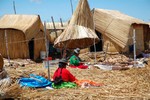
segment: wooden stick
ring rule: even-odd
[[[10,59],[9,52],[8,43],[7,34],[7,30],[5,30],[5,34],[6,46],[7,54],[8,58],[8,62],[10,65]]]
[[[63,27],[62,19],[60,18],[61,27]]]
[[[44,27],[45,39],[46,52],[47,63],[48,67],[48,78],[50,81],[50,70],[48,57],[48,53],[49,49],[47,45],[48,45],[48,43],[46,33],[46,22],[44,22]]]
[[[15,2],[14,0],[13,2],[14,14],[16,14]]]
[[[63,27],[62,19],[60,18],[61,27]],[[63,33],[63,28],[62,31]]]
[[[73,7],[72,0],[70,0],[70,2],[72,14],[73,16]]]
[[[108,42],[107,45],[105,52],[104,60],[106,60],[106,56],[108,49]]]
[[[53,24],[54,30],[56,35],[56,39],[58,37],[55,24],[54,21],[53,16],[51,16],[51,17]]]
[[[134,68],[136,65],[136,42],[135,37],[136,39],[135,32],[135,28],[133,31],[133,38],[134,50]]]

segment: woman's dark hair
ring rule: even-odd
[[[68,63],[65,63],[59,62],[59,68],[65,68],[67,64]]]

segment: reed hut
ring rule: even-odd
[[[93,9],[94,14],[94,18],[95,26],[96,31],[100,33],[102,37],[103,43],[102,47],[104,51],[113,52],[129,52],[133,46],[133,29],[135,29],[136,37],[136,50],[138,51],[142,51],[146,49],[146,42],[148,42],[147,36],[148,32],[147,33],[148,27],[148,25],[144,22],[140,20],[129,16],[119,12],[120,11],[111,10],[97,9]]]
[[[0,20],[0,51],[3,56],[3,57],[7,58],[8,57],[11,59],[21,58],[24,59],[28,58],[36,60],[38,57],[40,57],[40,53],[41,51],[45,51],[45,46],[44,31],[43,33],[44,28],[43,26],[39,15],[4,15]]]
[[[59,22],[53,22],[55,23],[50,22],[47,22],[46,25],[46,29],[50,31],[48,32],[54,32],[56,29],[56,31],[59,30],[64,30],[68,24],[68,22],[61,22],[63,23]]]
[[[50,41],[53,45],[54,42],[55,40],[59,35],[60,37],[60,35],[64,30],[67,26],[68,24],[68,22],[62,22],[64,23],[58,22],[53,23],[51,22],[47,22],[46,24],[46,28],[48,32],[49,33],[51,38]]]
[[[60,36],[55,40],[54,45],[55,47],[60,48],[66,48],[73,49],[78,47],[79,48],[84,48],[89,47],[93,45],[99,41],[99,39],[95,33],[94,28],[94,23],[92,14],[90,10],[89,4],[88,4],[87,0],[80,0],[78,5],[72,17],[68,26]]]

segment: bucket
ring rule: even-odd
[[[46,57],[46,51],[41,51],[40,53],[40,57],[41,59],[45,59]]]

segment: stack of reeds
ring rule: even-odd
[[[3,58],[0,53],[0,96],[4,94],[5,94],[5,88],[6,90],[9,85],[10,87],[11,81],[11,80],[8,76],[7,72],[5,71],[3,67],[4,63]]]
[[[4,78],[0,80],[0,94],[5,94],[6,89],[9,87],[11,83],[11,79],[8,77],[9,78]]]
[[[14,83],[8,90],[6,93],[10,95],[9,96],[16,98],[14,99],[20,98],[21,100],[28,99],[41,99],[39,100],[48,99],[55,100],[60,99],[65,100],[69,99],[78,100],[87,100],[85,99],[94,100],[92,99],[96,100],[100,99],[101,100],[108,100],[106,99],[113,100],[121,100],[119,99],[128,100],[132,99],[135,100],[144,100],[142,99],[148,100],[150,97],[150,89],[149,91],[150,85],[150,79],[149,81],[150,75],[149,73],[150,69],[150,62],[149,60],[149,65],[144,68],[139,68],[141,69],[135,68],[123,71],[116,70],[114,71],[106,71],[94,68],[95,69],[85,69],[87,70],[80,69],[68,68],[73,75],[75,75],[78,80],[86,79],[94,81],[100,83],[104,83],[104,86],[95,88],[80,88],[80,87],[68,89],[67,88],[61,89],[48,90],[41,88],[36,88],[36,89],[24,87],[22,88],[20,88],[18,84]],[[41,72],[41,67],[38,67],[28,66],[26,70],[31,70],[31,68],[35,70],[36,73],[39,69]],[[52,73],[57,69],[51,69],[51,73]],[[20,69],[24,70],[24,68],[22,66]],[[20,70],[16,70],[15,73],[16,73]]]
[[[84,48],[89,47],[95,43],[96,43],[100,40],[99,39],[95,33],[93,18],[92,14],[90,10],[90,8],[88,4],[87,0],[80,0],[78,5],[72,17],[68,26],[60,36],[55,40],[54,45],[55,47],[60,48],[66,48],[73,49],[78,47],[79,48]]]
[[[51,37],[50,41],[51,43],[55,43],[54,42],[57,37],[56,36],[56,32],[51,32],[50,35],[50,39]],[[62,32],[63,31],[59,30],[57,32],[57,36],[60,36]]]
[[[122,13],[118,11],[113,10],[101,9],[94,9],[94,17],[95,27],[98,32],[102,34],[103,38],[104,50],[108,41],[110,45],[108,49],[111,53],[111,51],[115,52],[117,51],[121,52],[122,50],[124,51],[128,51],[128,45],[129,45],[133,44],[131,39],[133,35],[133,26],[131,26],[135,23],[139,24],[140,25],[144,25],[141,27],[145,27],[146,23],[141,20],[138,19],[127,15]],[[146,31],[145,33],[136,35],[136,40],[138,44],[140,44],[142,45],[138,47],[142,50],[143,48],[143,37],[146,35],[143,34],[147,34]],[[137,28],[136,33],[138,33],[138,29]]]

